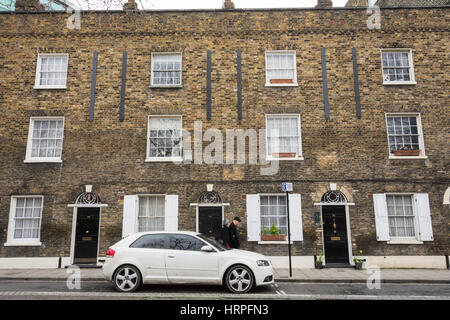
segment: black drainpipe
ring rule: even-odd
[[[444,256],[446,257],[446,265],[447,269],[450,269],[449,255],[448,257],[448,255]]]

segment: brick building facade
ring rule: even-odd
[[[447,8],[381,9],[382,29],[368,30],[366,10],[340,8],[247,10],[229,8],[225,10],[82,12],[80,29],[67,29],[68,13],[0,13],[0,104],[3,114],[1,121],[0,248],[0,267],[22,266],[33,267],[95,262],[109,246],[128,233],[146,229],[197,230],[217,227],[222,218],[241,217],[242,248],[265,253],[276,264],[285,265],[288,243],[262,241],[261,234],[274,223],[284,230],[286,223],[281,182],[293,182],[291,208],[294,266],[313,267],[314,257],[324,253],[326,263],[353,264],[352,256],[366,256],[368,265],[445,268],[449,247],[449,118],[449,36]],[[198,157],[200,149],[207,152],[212,140],[205,136],[201,145],[184,139],[180,150],[180,128],[194,136],[195,123],[201,124],[203,135],[209,128],[226,135],[226,129],[259,130],[273,125],[282,134],[287,127],[293,130],[285,136],[264,136],[258,146],[263,158],[278,159],[279,170],[273,175],[261,175],[261,169],[270,165],[250,162],[247,156],[254,144],[246,144],[246,163],[207,163]],[[99,244],[93,256],[77,256],[84,239]],[[98,219],[87,230],[90,234],[81,235],[80,216]],[[265,141],[281,141],[292,141],[268,155]]]

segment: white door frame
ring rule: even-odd
[[[99,208],[99,222],[98,233],[97,254],[96,265],[100,265],[98,264],[98,260],[100,239],[100,237],[101,213],[103,207],[107,207],[107,204],[90,205],[70,204],[67,206],[73,208],[72,233],[71,238],[70,261],[70,264],[73,265],[74,261],[75,240],[76,232],[76,227],[78,208]]]
[[[322,210],[323,206],[344,206],[345,208],[346,226],[347,236],[348,254],[349,264],[353,266],[354,264],[352,253],[352,249],[351,230],[350,225],[349,206],[353,206],[356,204],[352,203],[314,203],[314,206],[320,206],[320,220],[322,232],[321,233],[322,241],[323,263],[326,266],[325,251],[324,241],[323,222],[323,214]]]
[[[231,205],[228,203],[215,204],[201,203],[191,203],[190,206],[195,206],[196,208],[196,232],[199,232],[199,207],[222,207],[222,223],[224,219],[224,207]]]

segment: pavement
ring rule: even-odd
[[[450,284],[450,270],[436,269],[398,269],[358,270],[351,268],[293,269],[292,272],[292,277],[289,277],[289,268],[275,268],[274,272],[275,282],[299,282],[322,283],[364,283],[373,278],[379,278],[381,283],[441,283]],[[71,274],[70,269],[63,268],[59,269],[0,269],[0,280],[66,280]],[[81,268],[81,281],[104,281],[102,269],[98,268]]]

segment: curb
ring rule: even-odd
[[[275,282],[286,283],[336,283],[340,284],[349,283],[358,283],[363,284],[367,283],[367,279],[307,279],[275,278]],[[437,280],[423,279],[381,279],[380,282],[387,284],[409,284],[407,283],[416,284],[450,284],[450,279]],[[42,277],[0,277],[0,281],[56,281],[66,281],[68,278]],[[82,278],[82,281],[102,281],[107,282],[106,278],[100,277],[88,277],[86,278]]]

